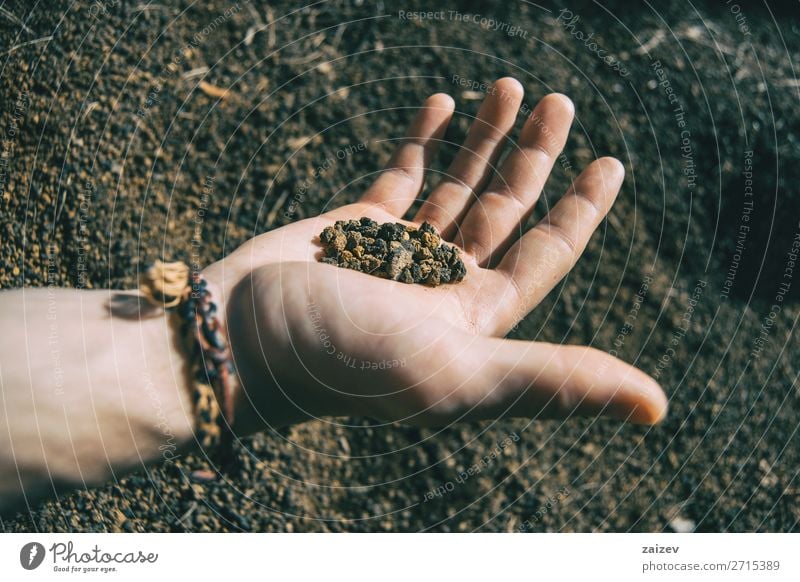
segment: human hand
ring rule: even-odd
[[[516,416],[539,418],[600,414],[640,423],[655,423],[666,414],[667,400],[657,383],[634,367],[593,348],[501,339],[570,271],[616,197],[625,174],[622,164],[611,157],[590,163],[559,202],[536,226],[520,236],[558,155],[563,148],[573,116],[572,102],[563,95],[551,94],[542,99],[522,129],[520,138],[497,172],[493,171],[521,105],[523,89],[515,79],[503,78],[489,91],[465,142],[445,176],[410,223],[401,219],[423,188],[424,173],[452,115],[455,103],[448,95],[436,94],[427,99],[388,165],[359,201],[253,238],[229,256],[205,270],[205,277],[221,292],[237,367],[243,384],[243,431],[330,415],[364,415],[419,425],[440,425],[456,421]],[[321,263],[318,233],[336,221],[362,217],[418,225],[427,220],[450,242],[459,246],[468,272],[464,281],[434,288],[400,283]]]

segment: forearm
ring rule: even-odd
[[[0,511],[19,504],[25,498],[51,495],[63,488],[98,484],[146,464],[174,458],[193,444],[193,416],[186,361],[173,328],[163,312],[147,318],[111,317],[108,306],[114,291],[81,291],[62,289],[29,289],[0,292],[0,321],[4,322],[0,342]]]

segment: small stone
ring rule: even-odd
[[[390,279],[399,279],[403,271],[413,263],[414,257],[413,253],[409,250],[401,246],[401,247],[392,250],[387,257],[388,266],[387,267],[387,273]]]
[[[200,482],[208,482],[217,480],[217,475],[215,472],[208,470],[203,469],[192,471],[190,476],[194,480]]]
[[[672,530],[676,533],[692,533],[695,531],[696,525],[694,521],[690,519],[678,516],[677,516],[670,520],[669,524]]]

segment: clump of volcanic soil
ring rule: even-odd
[[[370,218],[364,217],[357,220],[338,221],[332,226],[326,227],[318,237],[326,249],[322,262],[406,283],[419,283],[431,286],[460,282],[466,276],[466,269],[456,247],[443,242],[433,226],[425,222],[418,229],[398,223],[379,224]]]

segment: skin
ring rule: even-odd
[[[358,202],[257,236],[203,271],[224,317],[242,387],[236,398],[238,435],[321,417],[365,415],[386,421],[426,426],[500,417],[565,418],[574,415],[599,415],[644,424],[655,424],[666,415],[667,399],[657,383],[641,371],[603,352],[591,348],[502,339],[570,271],[616,197],[624,177],[624,167],[614,158],[601,158],[588,166],[544,219],[523,234],[523,228],[565,143],[574,113],[570,99],[555,93],[540,100],[501,167],[495,167],[516,119],[523,92],[520,82],[506,77],[497,81],[485,100],[459,154],[412,221],[401,219],[422,190],[426,170],[453,114],[454,100],[441,93],[427,98],[388,165]],[[168,460],[195,446],[185,362],[171,325],[162,313],[125,319],[108,314],[111,291],[17,290],[0,294],[0,315],[12,332],[0,336],[0,378],[3,390],[3,412],[0,421],[0,509],[14,508],[71,487],[100,483],[145,464]],[[427,220],[460,249],[468,272],[464,282],[432,288],[399,283],[317,262],[322,252],[316,235],[335,221],[362,217],[418,225]],[[54,319],[58,324],[58,382],[55,378],[52,340]]]

